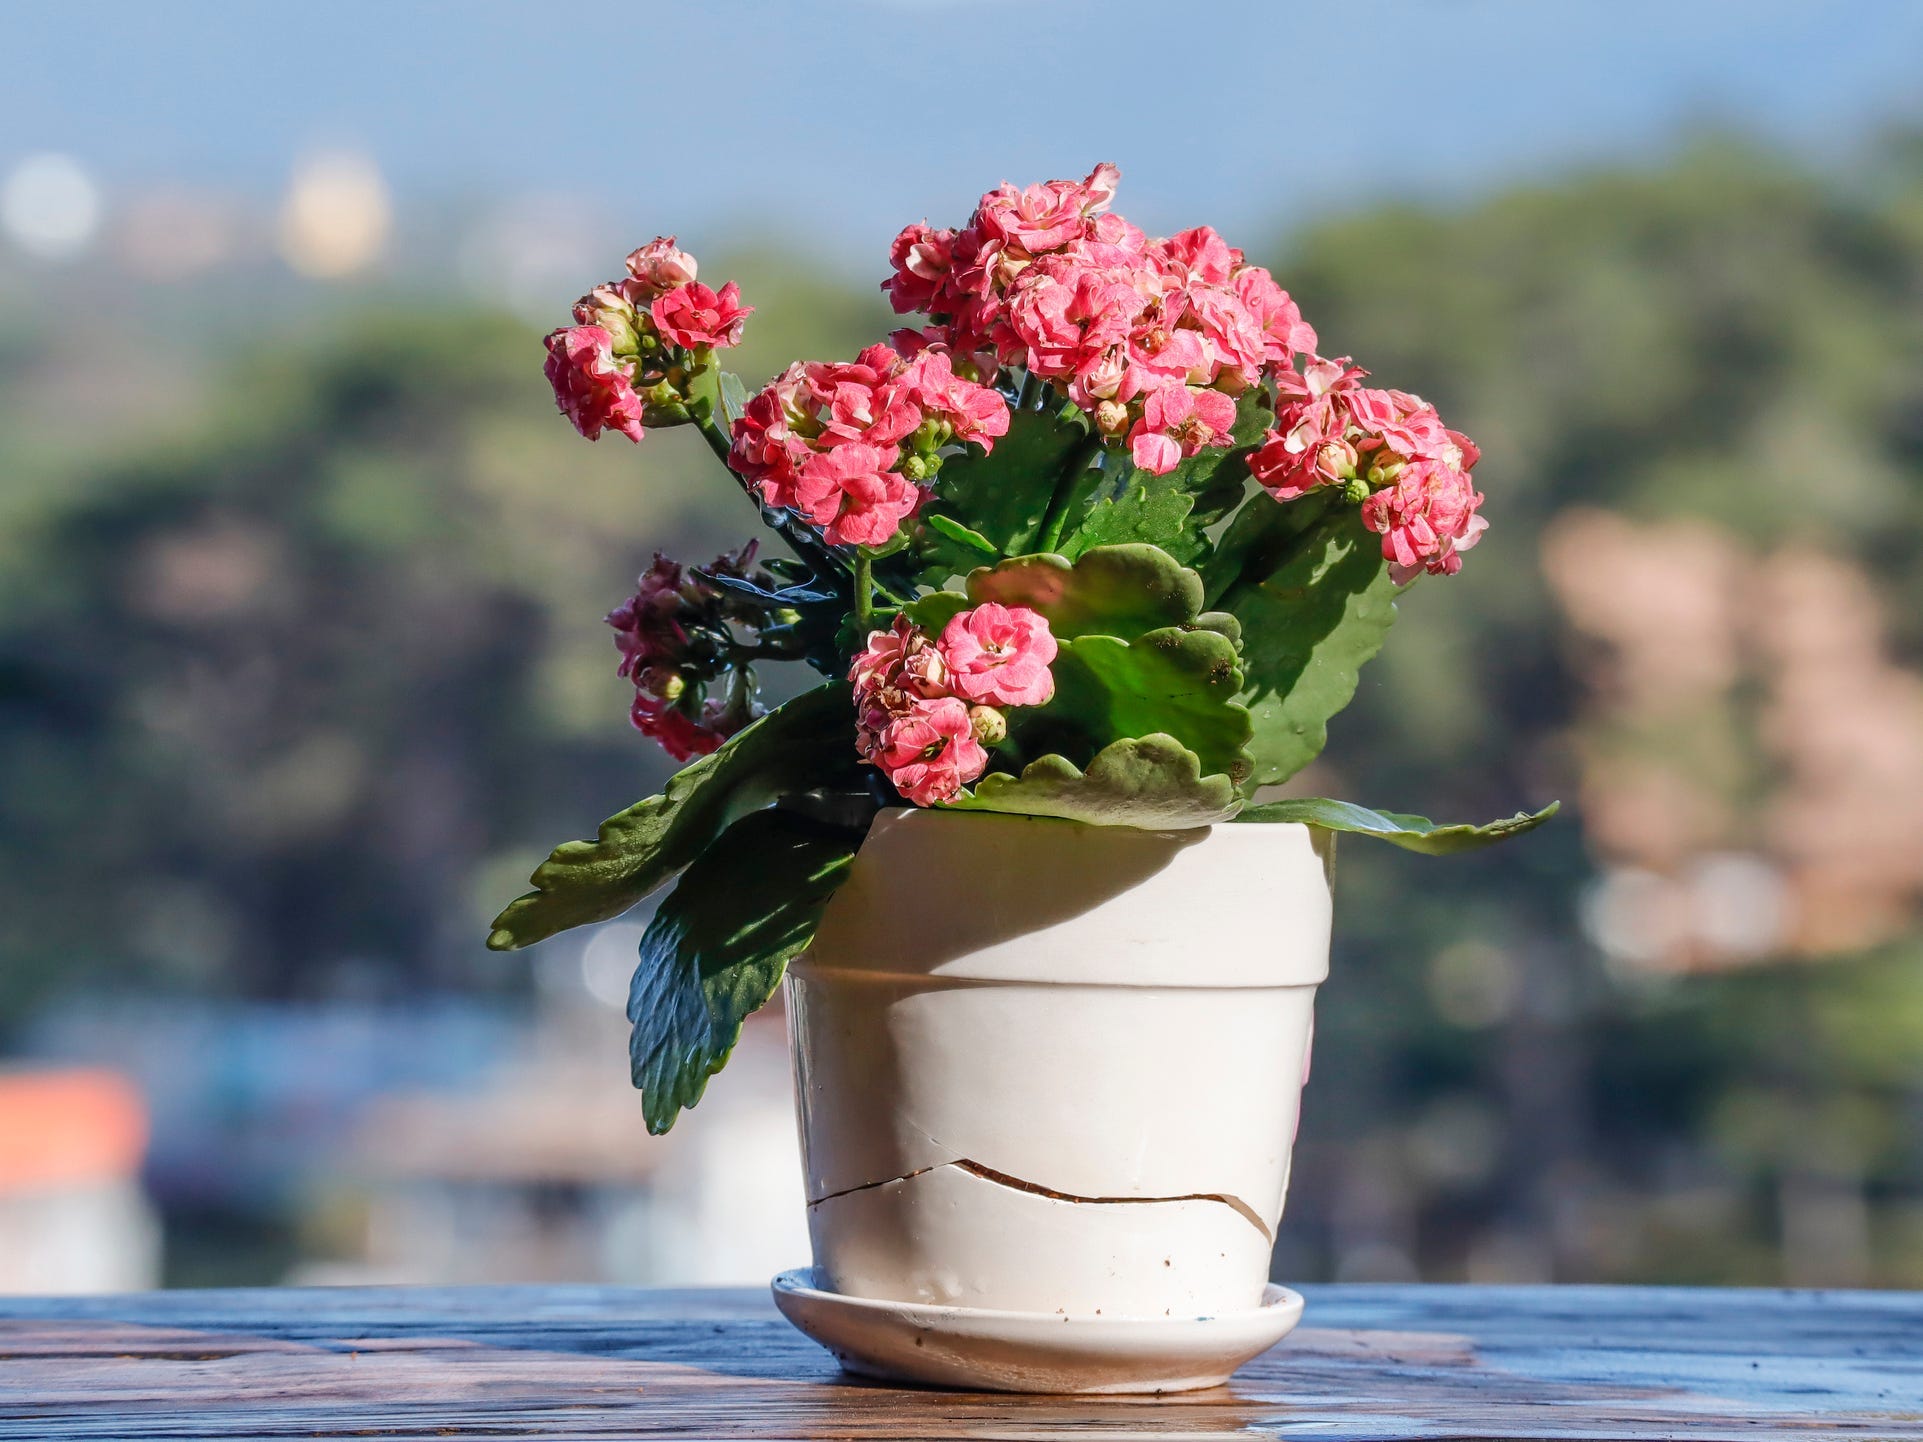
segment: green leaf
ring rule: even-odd
[[[1242,500],[1248,473],[1247,454],[1274,420],[1260,391],[1252,389],[1240,399],[1230,447],[1206,449],[1159,476],[1134,467],[1123,452],[1103,456],[1104,480],[1084,517],[1067,532],[1059,549],[1070,558],[1102,545],[1136,542],[1155,544],[1183,564],[1194,564],[1211,550],[1205,531]]]
[[[1035,545],[1057,481],[1087,438],[1088,428],[1079,411],[1050,409],[1042,411],[1011,409],[1009,430],[986,455],[976,450],[946,460],[937,475],[925,519],[941,514],[987,541],[995,554],[1014,555],[1030,551]]]
[[[646,1127],[657,1136],[669,1130],[681,1110],[695,1105],[736,1044],[743,1020],[773,997],[789,961],[810,942],[828,899],[844,878],[861,840],[861,833],[781,809],[757,811],[735,822],[689,865],[644,932],[628,1005],[632,1078],[642,1093]]]
[[[721,370],[718,374],[717,387],[717,401],[724,428],[731,432],[734,424],[743,415],[749,397],[744,384],[738,375]]]
[[[744,729],[712,754],[691,763],[670,779],[664,791],[604,821],[594,842],[572,841],[557,847],[530,877],[535,890],[512,902],[495,921],[487,945],[496,951],[525,947],[570,928],[609,919],[640,901],[692,860],[734,821],[787,793],[823,787],[845,774],[860,786],[854,758],[852,702],[847,684],[833,681],[789,701]]]
[[[1223,774],[1238,784],[1250,771],[1251,715],[1235,699],[1243,680],[1234,642],[1216,631],[1165,626],[1128,641],[1109,635],[1080,635],[1063,642],[1053,667],[1056,697],[1040,711],[1019,710],[1011,718],[1013,736],[1021,744],[1031,733],[1021,729],[1031,716],[1052,735],[1063,724],[1072,725],[1097,748],[1116,737],[1171,736],[1196,755],[1205,774]]]
[[[1056,817],[1099,825],[1126,825],[1149,829],[1186,829],[1228,820],[1239,804],[1234,786],[1225,775],[1203,776],[1200,759],[1171,736],[1156,734],[1116,741],[1097,754],[1084,772],[1060,755],[1045,755],[1024,768],[1019,777],[997,772],[981,778],[970,793],[946,804],[945,809],[984,811]]]
[[[938,636],[952,617],[969,608],[971,603],[967,596],[955,591],[936,591],[925,594],[901,608],[910,621],[932,636]]]
[[[1240,822],[1265,823],[1299,822],[1331,831],[1372,836],[1408,850],[1433,855],[1447,855],[1481,848],[1531,831],[1559,812],[1559,801],[1534,813],[1520,812],[1514,816],[1478,826],[1469,824],[1437,825],[1424,817],[1374,810],[1351,803],[1323,798],[1296,798],[1247,807],[1235,819]]]
[[[1353,698],[1361,667],[1378,652],[1395,617],[1394,592],[1376,537],[1365,530],[1355,509],[1345,507],[1329,512],[1274,552],[1259,552],[1274,568],[1246,575],[1225,590],[1220,603],[1242,623],[1244,684],[1240,698],[1252,713],[1254,769],[1248,784],[1257,787],[1286,780],[1318,755],[1326,744],[1327,722]],[[1258,496],[1250,508],[1269,504]]]
[[[992,558],[999,558],[1001,554],[995,545],[979,532],[967,527],[947,516],[936,513],[930,513],[924,517],[928,527],[939,535],[960,545],[964,548]]]
[[[1145,543],[1091,548],[1074,561],[1048,554],[1023,556],[972,572],[967,579],[968,596],[976,605],[988,602],[1031,607],[1044,615],[1058,640],[1085,634],[1102,634],[1129,638],[1149,630],[1192,623],[1202,608],[1202,579],[1159,548]]]

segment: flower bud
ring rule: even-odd
[[[928,454],[938,450],[953,438],[953,427],[940,417],[930,416],[912,433],[908,440],[909,447],[918,452]]]
[[[665,702],[674,702],[685,692],[687,683],[677,670],[672,668],[651,666],[644,670],[638,680],[644,689]]]
[[[1393,484],[1405,464],[1403,457],[1385,448],[1376,452],[1366,472],[1366,479],[1371,486],[1378,487]]]
[[[1097,428],[1103,435],[1116,436],[1121,434],[1128,428],[1128,411],[1126,405],[1116,400],[1104,400],[1095,408],[1094,417]]]
[[[905,478],[918,484],[925,482],[939,470],[940,463],[939,458],[910,453],[900,464],[899,471]]]
[[[1344,496],[1350,502],[1359,504],[1367,499],[1371,493],[1369,483],[1365,480],[1358,478],[1347,481],[1344,486]]]
[[[969,708],[969,718],[972,733],[977,741],[986,746],[995,746],[1003,741],[1007,734],[1007,719],[1003,712],[987,705],[976,705]]]
[[[630,275],[652,295],[664,292],[678,285],[694,281],[698,273],[697,263],[693,257],[676,246],[674,237],[660,237],[634,251],[627,257],[626,266]]]
[[[1317,449],[1315,459],[1315,469],[1330,481],[1347,480],[1355,477],[1358,458],[1355,448],[1344,440],[1330,440],[1322,443]]]

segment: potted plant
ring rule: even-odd
[[[777,1281],[783,1310],[855,1368],[923,1380],[1039,1390],[1205,1386],[1288,1330],[1301,1302],[1266,1281],[1329,940],[1332,839],[1343,831],[1440,854],[1528,831],[1555,808],[1482,826],[1450,826],[1334,800],[1262,798],[1312,760],[1394,619],[1397,590],[1422,574],[1452,575],[1482,532],[1475,446],[1415,395],[1375,387],[1349,359],[1330,359],[1285,289],[1206,226],[1154,240],[1110,210],[1118,171],[1104,164],[1082,179],[991,190],[960,229],[910,225],[895,240],[884,290],[898,312],[925,318],[847,362],[797,362],[752,396],[720,364],[750,314],[733,282],[713,291],[670,237],[642,247],[545,342],[557,403],[586,437],[693,425],[789,553],[763,556],[753,542],[699,567],[657,557],[610,623],[639,728],[687,764],[664,788],[554,852],[497,920],[489,945],[509,949],[615,916],[672,882],[645,932],[630,1000],[632,1071],[651,1131],[666,1131],[724,1065],[742,1024],[787,978],[815,1267]],[[764,712],[757,672],[792,660],[825,680]]]

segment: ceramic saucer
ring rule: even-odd
[[[1303,1297],[1286,1287],[1268,1284],[1260,1306],[1245,1311],[1193,1318],[1069,1316],[866,1299],[817,1289],[812,1268],[778,1274],[771,1284],[775,1305],[794,1326],[824,1347],[850,1372],[877,1378],[973,1390],[1045,1393],[1131,1393],[1183,1391],[1222,1384],[1237,1368],[1288,1335],[1302,1315]]]

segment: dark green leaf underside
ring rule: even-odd
[[[783,809],[757,811],[735,822],[685,869],[644,933],[628,1006],[632,1076],[642,1093],[645,1121],[652,1134],[667,1132],[681,1111],[699,1102],[709,1078],[722,1069],[738,1039],[743,1019],[771,1000],[790,960],[810,942],[826,903],[845,876],[862,834]]]

